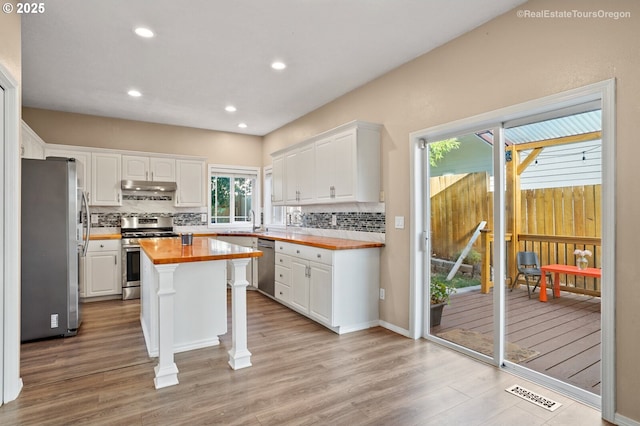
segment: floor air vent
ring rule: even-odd
[[[554,411],[563,404],[556,402],[537,393],[524,388],[518,385],[514,385],[504,390],[510,393],[545,409],[549,411]]]

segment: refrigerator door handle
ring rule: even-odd
[[[82,191],[82,203],[86,210],[86,219],[83,225],[86,225],[86,234],[83,232],[85,240],[84,245],[82,249],[82,257],[85,257],[87,253],[90,236],[91,232],[90,221],[90,211],[88,203],[87,194],[86,192]]]

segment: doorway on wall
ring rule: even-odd
[[[412,134],[414,213],[412,217],[412,271],[415,281],[416,315],[412,324],[427,338],[523,376],[602,410],[604,418],[612,418],[614,411],[615,348],[614,343],[614,193],[613,82],[609,81],[418,132]],[[456,277],[473,271],[474,250],[480,257],[480,284],[452,294],[439,325],[435,325],[430,314],[430,296],[434,289],[434,282],[443,279],[451,285]],[[430,162],[431,146],[452,139],[463,142],[472,140],[491,152],[485,156],[460,149],[448,151],[437,166]],[[542,298],[535,273],[527,287],[526,278],[516,269],[520,251],[535,253],[548,286]],[[481,160],[485,159],[486,186],[477,182],[472,186],[470,175],[482,173]],[[587,272],[578,269],[578,259],[589,251]],[[444,271],[435,271],[437,263],[450,251]]]

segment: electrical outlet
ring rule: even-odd
[[[337,226],[337,218],[336,214],[332,214],[331,219],[331,225],[333,226]]]
[[[95,214],[91,214],[91,219],[90,217],[91,223],[92,224],[98,224],[99,222],[99,215],[94,213]]]
[[[206,213],[202,213],[201,216],[201,222],[207,222],[207,215]]]
[[[384,288],[380,288],[379,291],[379,296],[380,300],[385,300],[385,290]]]
[[[384,191],[380,191],[379,197],[379,201],[381,202],[385,202],[385,195]]]

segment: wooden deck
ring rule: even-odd
[[[553,298],[548,289],[548,303],[543,303],[538,300],[538,291],[529,299],[527,295],[526,286],[507,291],[507,342],[535,351],[540,353],[518,363],[533,370],[561,380],[596,394],[600,395],[601,339],[600,298],[562,292],[560,298]],[[493,329],[492,320],[492,294],[481,294],[479,289],[471,292],[455,294],[451,298],[451,302],[444,310],[441,325],[432,328],[432,334],[441,333],[455,328],[491,335]]]

